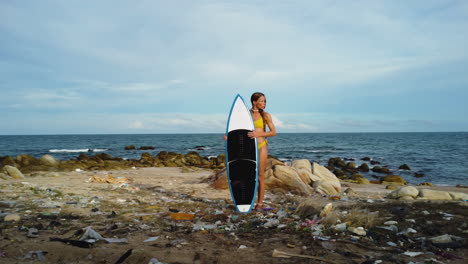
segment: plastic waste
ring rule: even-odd
[[[27,237],[31,238],[35,238],[39,237],[38,230],[39,229],[33,228],[29,228],[28,232]]]
[[[41,251],[29,251],[23,258],[23,259],[27,259],[43,261],[46,260],[45,255],[49,252]]]
[[[128,244],[128,239],[126,238],[105,238],[103,239],[109,243],[115,243],[124,244]]]
[[[151,237],[143,241],[144,242],[152,242],[157,240],[161,237],[159,236],[155,236],[157,237]]]
[[[334,262],[318,257],[313,256],[305,255],[290,253],[274,249],[272,255],[272,257],[277,258],[289,258],[294,257],[307,258],[316,260],[328,263],[334,263]]]
[[[156,258],[152,258],[148,263],[149,264],[167,264],[163,262],[161,262],[157,259]]]
[[[189,221],[194,219],[195,215],[196,214],[180,213],[171,213],[170,215],[171,219],[176,220],[189,220]]]
[[[93,245],[93,243],[85,241],[75,240],[64,239],[58,238],[53,238],[53,237],[48,240],[52,241],[56,241],[65,243],[71,245],[83,248],[91,248]]]
[[[412,257],[414,257],[424,254],[423,252],[413,252],[407,251],[402,254]]]
[[[104,239],[100,234],[95,231],[90,227],[86,227],[85,229],[84,227],[84,233],[80,238],[79,240],[82,241],[91,239],[98,240],[104,240]]]

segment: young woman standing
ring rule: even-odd
[[[255,209],[261,209],[263,206],[263,201],[265,193],[265,188],[264,177],[268,155],[268,144],[267,137],[271,137],[276,135],[276,129],[274,125],[270,114],[264,111],[266,104],[266,96],[262,93],[257,92],[252,94],[251,99],[252,107],[250,110],[254,123],[255,129],[254,131],[248,133],[249,138],[257,138],[258,148],[260,161],[259,166],[259,171],[258,175],[259,185],[257,200],[257,203]],[[268,132],[266,127],[268,127]]]

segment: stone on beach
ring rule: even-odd
[[[311,187],[307,184],[303,182],[296,169],[292,167],[284,165],[284,166],[278,165],[273,168],[274,173],[269,177],[265,179],[265,185],[270,188],[273,189],[277,188],[298,193],[302,195],[309,196],[311,195],[313,191]]]
[[[464,193],[456,192],[449,192],[449,193],[453,200],[455,200],[468,201],[468,194]]]
[[[4,173],[15,179],[24,179],[25,177],[21,171],[15,167],[8,165],[7,164],[4,168]]]
[[[401,176],[397,175],[390,175],[386,176],[381,179],[382,183],[392,183],[396,184],[407,185],[407,183]]]
[[[420,190],[418,199],[438,200],[452,200],[452,196],[447,192],[443,191],[438,191],[427,189],[424,189]]]
[[[55,167],[59,165],[59,163],[53,156],[46,154],[47,155],[43,155],[40,159],[40,162],[41,164],[46,166]]]
[[[323,180],[327,182],[332,185],[336,192],[341,192],[341,184],[338,178],[331,172],[326,168],[323,166],[319,164],[314,162],[312,165],[312,174],[319,180]]]
[[[396,199],[406,196],[408,196],[414,198],[418,196],[419,192],[420,191],[416,188],[412,186],[407,186],[400,188],[392,192],[388,195],[389,198]]]

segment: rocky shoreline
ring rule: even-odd
[[[411,263],[466,263],[468,243],[467,206],[468,188],[428,186],[410,186],[399,180],[393,181],[379,180],[378,184],[363,184],[349,176],[342,179],[335,176],[330,169],[307,160],[296,160],[288,164],[273,158],[269,158],[266,175],[267,194],[265,199],[266,209],[242,215],[235,211],[231,201],[224,172],[224,157],[206,158],[194,153],[182,154],[162,152],[155,156],[145,154],[138,160],[124,160],[101,154],[92,157],[84,155],[69,161],[59,161],[48,155],[37,159],[22,155],[15,158],[1,158],[1,171],[5,171],[0,182],[0,262],[5,263],[27,263],[41,261],[48,263]],[[15,178],[6,171],[14,167],[21,175]]]

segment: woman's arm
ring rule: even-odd
[[[276,136],[276,130],[275,126],[273,122],[270,114],[265,112],[264,114],[267,126],[268,126],[269,130],[268,132],[261,132],[253,131],[248,133],[249,137],[253,138],[260,137],[269,137]]]

